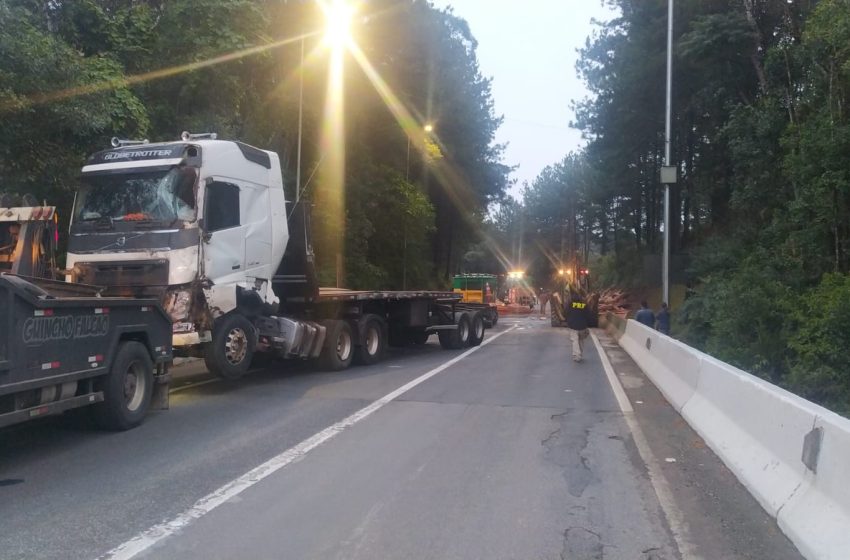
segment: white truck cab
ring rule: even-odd
[[[214,135],[184,135],[181,142],[125,145],[93,154],[84,166],[72,216],[67,261],[68,281],[107,286],[114,293],[160,296],[175,325],[175,345],[195,344],[209,338],[213,320],[237,308],[239,298],[250,297],[258,304],[273,304],[278,302],[270,282],[285,252],[289,236],[281,171],[277,154],[238,142],[213,139]]]

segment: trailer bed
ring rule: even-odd
[[[461,300],[461,295],[453,292],[439,291],[423,291],[419,290],[409,291],[362,291],[328,287],[319,288],[319,302],[346,301],[383,300],[391,301],[396,300],[426,299],[436,301],[452,302]]]

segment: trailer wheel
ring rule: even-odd
[[[321,323],[328,329],[319,360],[319,364],[322,369],[334,371],[338,371],[346,369],[351,363],[354,353],[354,340],[351,327],[347,321],[339,320],[326,320]]]
[[[485,324],[483,314],[482,312],[478,312],[473,315],[471,322],[471,326],[468,343],[470,347],[479,346],[482,342],[485,335]]]
[[[239,379],[247,373],[252,361],[256,344],[256,337],[253,325],[242,314],[235,313],[222,317],[214,328],[212,341],[206,345],[204,353],[205,363],[209,371],[220,377],[230,380]]]
[[[462,313],[459,318],[457,324],[457,328],[452,330],[439,330],[438,335],[441,346],[445,349],[459,349],[465,347],[469,342],[471,327],[471,322],[467,313]]]
[[[491,327],[495,327],[497,325],[499,318],[498,310],[494,308],[491,308],[490,312],[491,318]]]
[[[384,321],[376,315],[369,314],[363,317],[358,323],[360,345],[355,349],[354,356],[354,362],[360,365],[370,365],[379,362],[383,357],[387,344],[386,327]]]
[[[149,408],[154,385],[153,364],[147,349],[143,344],[133,341],[127,341],[120,344],[110,372],[105,378],[103,385],[104,401],[93,406],[92,412],[98,425],[105,429],[121,431],[136,427],[142,422]]]

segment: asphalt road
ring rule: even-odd
[[[281,366],[255,373],[237,383],[217,382],[195,366],[182,367],[172,390],[171,410],[153,413],[142,427],[125,433],[98,433],[82,414],[48,419],[0,431],[0,558],[95,559],[112,551],[120,559],[139,549],[139,558],[370,559],[675,559],[800,559],[798,553],[747,493],[622,352],[600,332],[601,342],[635,412],[624,415],[592,341],[587,340],[584,363],[571,362],[567,333],[531,318],[501,321],[488,344],[473,352],[442,351],[435,340],[425,346],[396,350],[383,363],[334,374]]]

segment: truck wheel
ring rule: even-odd
[[[387,345],[386,328],[383,320],[375,315],[365,315],[358,323],[360,335],[360,345],[355,349],[354,356],[354,362],[360,365],[370,365],[379,362],[383,357]]]
[[[93,406],[92,410],[96,423],[104,429],[120,431],[134,428],[142,422],[148,410],[152,396],[154,379],[153,372],[153,364],[147,349],[143,344],[133,341],[127,341],[120,344],[110,372],[104,379],[103,385],[104,401]]]
[[[471,326],[471,322],[467,313],[463,313],[459,318],[457,324],[457,328],[452,330],[439,330],[438,334],[441,346],[445,349],[459,349],[465,347],[469,342]]]
[[[496,326],[498,322],[499,318],[499,316],[498,312],[495,308],[491,308],[490,313],[490,320],[491,328]]]
[[[232,380],[239,379],[247,373],[252,361],[256,344],[256,337],[253,325],[242,314],[234,313],[221,318],[218,324],[214,327],[212,341],[205,346],[204,356],[205,364],[210,372],[225,379]]]
[[[411,340],[414,344],[419,345],[423,345],[427,343],[430,337],[431,333],[424,330],[418,330],[411,333]]]
[[[485,324],[483,314],[482,312],[478,312],[473,315],[471,322],[471,326],[468,345],[472,347],[479,346],[482,342],[485,335]]]
[[[319,364],[322,369],[333,371],[338,371],[346,369],[350,364],[353,358],[354,352],[354,341],[350,324],[346,321],[338,320],[326,320],[321,323],[326,327],[327,332],[324,344],[319,360]]]

